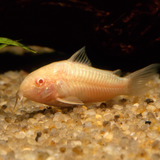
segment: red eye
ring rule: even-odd
[[[36,85],[37,84],[41,86],[44,84],[44,80],[42,78],[38,78],[36,81]]]

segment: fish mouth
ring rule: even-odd
[[[20,103],[21,101],[22,105],[23,108],[23,100],[22,102],[23,98],[23,93],[18,90],[16,94],[16,98],[15,105],[13,111],[14,111],[18,103]],[[18,101],[19,98],[19,102]]]

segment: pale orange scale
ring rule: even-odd
[[[98,91],[99,93],[98,88],[98,87],[93,87],[92,89],[92,93],[93,99],[97,94]]]
[[[95,71],[93,71],[93,75],[92,82],[93,83],[98,85],[99,83],[99,79],[100,81],[101,77],[100,73],[99,73]]]
[[[95,81],[98,85],[99,84],[102,78],[102,75],[98,72],[96,73],[95,74]]]
[[[76,92],[77,90],[76,95],[76,96],[81,95],[79,96],[83,95],[84,89],[84,85],[82,83],[78,83],[77,86]]]
[[[84,67],[82,71],[83,75],[82,73],[82,78],[81,82],[83,83],[87,83],[89,75],[89,73],[87,69],[86,71]]]
[[[102,84],[105,85],[107,82],[109,78],[109,77],[103,74]]]
[[[77,73],[73,70],[75,69],[73,69],[67,72],[70,73],[68,75],[69,77],[67,78],[73,79],[74,78],[73,75]]]
[[[89,72],[87,71],[85,71],[85,74],[84,83],[87,83],[89,76]]]
[[[79,71],[79,76],[81,79],[83,76],[83,70],[81,68]],[[83,80],[84,79],[82,79],[82,80]]]
[[[91,71],[86,70],[86,73],[84,74],[86,74],[84,78],[85,80],[85,82],[86,84],[91,83],[91,78],[92,74],[91,76]],[[87,75],[87,76],[86,77],[86,75]]]
[[[95,87],[87,85],[85,91],[84,89],[85,94],[83,95],[86,95],[84,99],[86,100],[84,101],[93,101],[94,102],[96,98],[97,100],[100,94],[100,88],[99,87]]]
[[[87,85],[83,83],[78,83],[78,86],[77,84],[78,88],[76,88],[76,90],[75,95],[83,101],[85,101],[87,99],[87,95],[89,91],[88,85]]]
[[[104,89],[103,89],[100,87],[96,87],[96,89],[95,94],[97,98],[101,97],[102,93]]]
[[[78,77],[79,79],[79,70],[75,69],[75,71],[73,68],[73,74],[71,76],[74,80],[76,76],[76,81]]]
[[[113,77],[111,76],[108,78],[109,80],[108,86],[109,84],[111,88],[113,85],[114,87],[117,86],[118,82],[118,81],[117,77]]]
[[[91,86],[88,86],[86,93],[85,92],[86,97],[86,101],[90,101],[90,100],[94,99],[94,88],[91,88]]]
[[[84,71],[83,73],[83,68],[80,67],[78,70],[78,67],[76,67],[75,70],[76,74],[74,75],[72,76],[74,76],[76,81],[79,82],[79,81],[83,81]]]
[[[111,92],[113,92],[111,88],[108,88],[106,93],[108,98],[111,97],[113,93]]]
[[[105,88],[101,87],[98,88],[99,92],[97,94],[98,99],[103,99],[104,101],[107,96],[107,93]]]
[[[92,69],[90,74],[91,76],[91,83],[96,83],[96,74]]]
[[[91,95],[91,90],[89,86],[87,85],[83,86],[86,88],[82,91],[83,93],[83,98],[81,98],[85,101],[88,101],[88,97],[92,96]]]
[[[100,79],[99,77],[99,82],[97,82],[103,85],[104,85],[107,80],[107,75],[106,77],[103,73],[100,77],[102,78]]]
[[[73,82],[72,87],[73,85],[71,92],[73,96],[78,97],[83,93],[81,92],[83,88],[82,89],[82,84],[78,82]]]
[[[83,67],[79,66],[79,69],[77,68],[78,66],[75,68],[74,69],[74,73],[73,71],[71,75],[70,73],[70,79],[71,77],[73,78],[71,82],[70,80],[69,90],[70,90],[69,92],[75,96],[79,97],[81,100],[86,101],[93,101],[100,98],[101,99],[102,97],[108,99],[107,97],[109,97],[116,94],[116,92],[121,92],[121,90],[115,90],[121,87],[119,86],[115,85],[121,81],[117,76],[111,75],[111,73],[106,74],[105,72],[98,72],[92,69],[87,69]]]
[[[78,97],[84,102],[88,100],[88,97],[92,96],[91,87],[87,86],[89,85],[84,84],[80,84],[79,92],[77,92],[77,97]]]

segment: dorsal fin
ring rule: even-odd
[[[83,47],[73,54],[68,60],[69,61],[76,62],[90,66],[91,66],[91,63],[88,57],[85,52],[85,46]]]

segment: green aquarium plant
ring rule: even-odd
[[[11,45],[21,47],[31,52],[36,53],[36,51],[20,43],[16,40],[8,39],[10,38],[0,37],[0,45],[1,43],[0,48],[1,49],[9,45]]]

